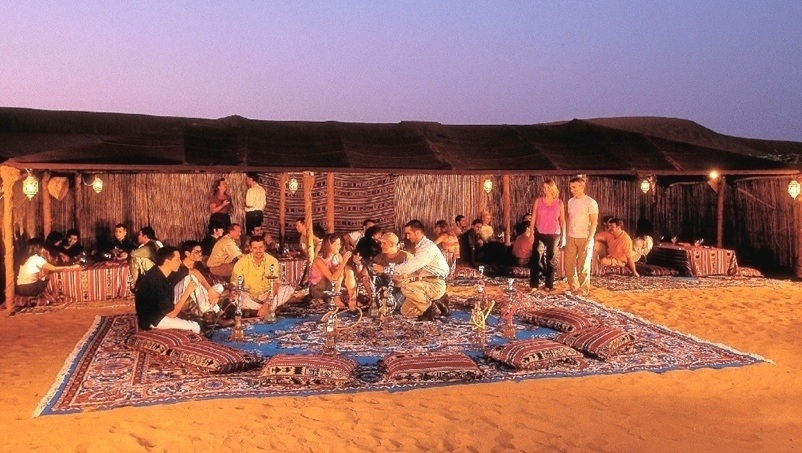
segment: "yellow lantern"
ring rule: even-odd
[[[22,190],[25,195],[31,200],[38,192],[39,188],[39,183],[37,179],[29,172],[27,177],[23,181]]]
[[[290,194],[290,195],[294,195],[295,193],[299,188],[299,184],[296,178],[291,178],[288,183],[288,187]]]
[[[792,179],[790,183],[788,184],[787,189],[789,195],[794,199],[795,199],[799,196],[802,189],[799,182],[795,179]]]
[[[93,181],[91,184],[92,189],[98,194],[102,191],[103,187],[103,181],[97,176],[95,176]]]
[[[491,179],[489,178],[488,178],[484,180],[483,185],[483,189],[486,193],[490,193],[491,192],[493,187],[493,183]]]

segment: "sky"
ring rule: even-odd
[[[448,124],[529,124],[584,118],[631,116],[662,116],[688,119],[726,135],[802,142],[802,0],[536,1],[489,0],[251,1],[0,1],[0,106],[213,118],[235,115],[264,120],[333,121],[392,123],[403,121],[433,121]]]

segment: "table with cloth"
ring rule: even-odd
[[[661,243],[653,248],[647,257],[647,263],[675,269],[685,276],[692,276],[696,277],[714,275],[738,275],[738,269],[737,258],[734,250],[702,246],[695,246],[687,244]]]
[[[129,282],[130,271],[127,262],[101,262],[100,263],[90,264],[78,269],[55,272],[50,276],[46,291],[51,294],[65,297],[72,302],[83,302],[100,301],[132,297],[133,295],[130,289]]]

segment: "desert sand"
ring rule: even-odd
[[[0,315],[2,389],[0,400],[0,451],[156,452],[205,451],[440,451],[444,452],[543,451],[727,451],[797,451],[802,449],[802,354],[799,349],[802,305],[802,285],[788,282],[777,288],[726,288],[715,290],[694,289],[631,293],[594,289],[590,298],[679,331],[769,359],[775,362],[734,368],[548,379],[429,388],[398,393],[378,392],[326,396],[215,400],[32,418],[32,412],[53,383],[64,362],[96,316],[132,311],[132,307],[97,309],[66,309],[45,314]]]

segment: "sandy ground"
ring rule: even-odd
[[[643,293],[615,293],[596,288],[590,297],[679,331],[767,357],[777,363],[716,370],[676,371],[660,374],[641,372],[622,375],[550,379],[454,386],[396,393],[378,392],[327,396],[203,401],[160,406],[31,418],[33,410],[50,387],[63,364],[96,315],[119,313],[130,309],[68,309],[41,315],[0,316],[2,391],[0,395],[0,451],[76,451],[81,452],[140,451],[373,451],[437,451],[441,452],[544,451],[763,451],[778,452],[802,450],[802,355],[799,351],[802,304],[802,285],[790,282],[777,289],[730,288],[713,291],[696,289]]]

